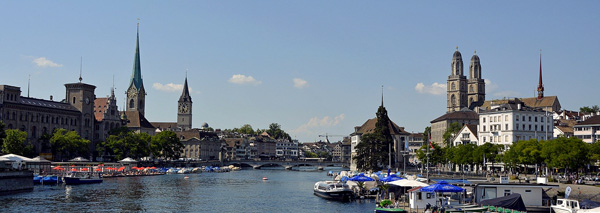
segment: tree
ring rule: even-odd
[[[305,157],[308,158],[316,158],[317,156],[317,154],[309,151],[306,151],[305,153]]]
[[[56,129],[53,135],[50,139],[50,143],[52,147],[52,151],[53,155],[60,156],[58,159],[69,158],[80,156],[85,156],[89,154],[89,147],[90,141],[85,139],[81,138],[76,131],[68,131],[65,129]]]
[[[1,120],[0,123],[0,152],[3,145],[4,138],[6,138],[6,134],[4,129],[5,127],[4,123]]]
[[[291,141],[291,136],[290,138],[289,134],[282,130],[280,125],[276,123],[273,123],[269,125],[269,129],[266,130],[266,131],[272,138],[277,139],[286,139],[290,141]]]
[[[484,163],[491,162],[492,164],[492,168],[495,162],[501,161],[499,153],[500,153],[502,149],[502,145],[499,145],[486,142],[486,143],[480,146],[478,146],[475,150],[475,163],[481,164],[482,168],[486,168]]]
[[[249,124],[244,124],[243,126],[238,129],[238,132],[242,134],[253,135],[255,135],[255,133],[251,125]]]
[[[150,145],[151,137],[146,133],[134,133],[128,130],[121,129],[116,131],[112,132],[113,134],[108,137],[105,142],[102,142],[102,145],[108,153],[115,156],[118,161],[126,157],[131,157],[137,159],[148,156],[150,153]]]
[[[152,137],[150,144],[150,149],[153,155],[158,158],[169,159],[178,159],[183,151],[184,147],[180,140],[174,132],[170,131],[163,131]]]
[[[542,148],[541,155],[548,167],[560,169],[576,169],[581,168],[590,163],[590,156],[588,152],[589,145],[588,145],[580,139],[574,137],[568,138],[560,137],[555,139],[547,141],[542,144]]]
[[[597,141],[593,143],[588,145],[589,154],[589,158],[591,162],[595,162],[600,161],[600,141]]]
[[[591,107],[585,106],[580,108],[580,112],[585,113],[583,114],[587,114],[596,113],[600,111],[600,107],[597,105],[595,105]]]
[[[462,127],[458,122],[454,122],[449,125],[448,129],[444,132],[443,137],[444,142],[446,145],[446,147],[448,147],[452,146],[452,141],[451,141],[459,132],[462,128]]]
[[[432,164],[444,163],[445,159],[445,153],[447,152],[436,143],[432,143],[431,146],[435,147],[432,150],[429,144],[425,144],[418,149],[416,155],[417,153],[417,158],[422,162],[427,162],[427,150],[429,150],[429,163]]]
[[[356,161],[357,169],[364,171],[374,171],[382,169],[387,164],[395,159],[390,159],[390,149],[394,142],[389,129],[392,124],[387,114],[387,111],[382,104],[378,109],[376,116],[377,121],[375,125],[375,130],[371,133],[363,134],[361,137],[361,142],[355,146],[357,155],[352,159]]]
[[[25,145],[26,137],[27,139],[27,134],[26,132],[14,129],[10,129],[5,131],[6,137],[5,135],[4,142],[2,145],[2,152],[5,153],[10,153],[18,155],[29,155],[33,147],[31,144]]]

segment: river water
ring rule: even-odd
[[[245,169],[240,171],[221,173],[179,174],[138,177],[106,178],[103,183],[98,184],[67,186],[63,185],[53,186],[47,186],[36,185],[33,192],[22,193],[4,196],[0,196],[0,212],[124,212],[139,211],[162,212],[373,212],[375,205],[374,200],[362,200],[347,202],[330,201],[313,195],[313,186],[316,181],[332,179],[323,171],[310,171],[260,170]],[[261,177],[269,177],[264,182]]]

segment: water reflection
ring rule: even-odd
[[[5,196],[0,196],[0,210],[11,212],[22,212],[41,211],[45,212],[68,211],[82,212],[89,211],[155,211],[178,212],[236,212],[240,210],[250,212],[372,212],[376,204],[370,200],[365,200],[345,203],[329,201],[313,195],[312,187],[316,181],[330,179],[325,172],[305,172],[278,170],[243,170],[238,172],[151,176],[143,177],[115,178],[107,178],[100,184],[65,186],[35,186],[34,192]],[[261,181],[264,176],[270,179],[266,181]],[[183,179],[187,175],[190,179]]]

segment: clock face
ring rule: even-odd
[[[187,103],[181,103],[179,106],[179,112],[182,113],[187,113],[189,111],[189,107]]]

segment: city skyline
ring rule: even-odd
[[[535,97],[538,80],[539,56],[541,48],[545,96],[558,96],[564,109],[577,110],[583,106],[598,105],[593,95],[587,95],[585,91],[596,91],[600,62],[598,35],[600,31],[599,3],[588,1],[573,4],[562,2],[485,2],[471,5],[440,1],[435,4],[395,2],[389,1],[365,4],[336,2],[307,3],[303,2],[166,2],[148,4],[142,1],[107,4],[80,2],[61,3],[37,2],[0,2],[6,33],[0,36],[5,48],[0,53],[3,62],[0,68],[5,77],[0,83],[21,87],[23,96],[46,99],[53,95],[56,102],[64,99],[64,84],[78,82],[81,56],[83,82],[97,86],[96,97],[107,97],[114,82],[119,109],[123,108],[125,92],[131,77],[135,49],[136,23],[140,17],[140,49],[142,74],[146,89],[146,117],[152,122],[175,121],[177,117],[177,103],[187,73],[194,105],[193,127],[199,127],[204,121],[214,128],[229,129],[248,124],[264,130],[271,123],[278,123],[294,138],[303,142],[320,141],[319,134],[346,135],[375,115],[381,96],[381,86],[385,85],[384,96],[390,119],[410,132],[422,132],[429,122],[446,112],[446,80],[450,72],[450,61],[457,45],[467,66],[475,50],[482,61],[482,78],[486,80],[486,100],[508,97]],[[26,89],[31,74],[31,90]]]

